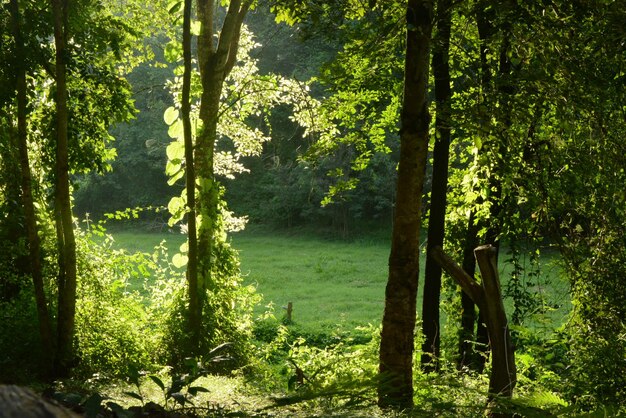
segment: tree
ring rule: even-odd
[[[45,292],[41,259],[40,243],[32,187],[32,180],[27,139],[27,120],[28,116],[27,99],[26,66],[24,60],[16,60],[17,132],[20,161],[22,201],[26,226],[32,278],[35,294],[39,324],[39,330],[43,352],[45,357],[45,368],[52,364],[54,349],[52,327],[49,315]],[[12,0],[11,5],[16,56],[26,57],[22,36],[20,8],[18,0]],[[43,372],[44,376],[48,377],[51,371],[48,369]]]
[[[240,33],[244,18],[253,0],[234,0],[230,2],[216,45],[214,38],[214,29],[216,25],[215,4],[214,0],[198,0],[197,5],[198,18],[200,22],[200,33],[198,37],[198,64],[202,86],[202,92],[199,116],[202,126],[197,136],[194,152],[194,169],[196,177],[193,181],[198,186],[198,197],[195,210],[200,218],[197,234],[197,280],[190,276],[196,283],[189,283],[190,322],[192,334],[199,334],[206,290],[212,288],[211,275],[215,235],[219,227],[219,185],[215,178],[214,165],[215,145],[217,138],[217,125],[223,84],[236,62]]]
[[[53,0],[52,4],[54,20],[54,38],[56,50],[55,76],[56,86],[56,94],[55,98],[56,108],[56,170],[55,205],[57,236],[59,251],[58,260],[59,264],[58,291],[59,296],[57,326],[57,347],[55,361],[55,375],[64,376],[68,374],[74,359],[73,337],[74,333],[75,310],[77,277],[76,254],[76,245],[73,227],[73,218],[71,204],[69,172],[68,127],[67,82],[67,71],[66,67],[67,51],[66,47],[68,35],[67,31],[68,5],[66,0]]]
[[[428,82],[433,6],[433,1],[409,0],[406,11],[406,55],[400,137],[400,157],[398,169],[397,192],[389,267],[389,276],[385,293],[385,307],[382,326],[379,371],[383,378],[378,393],[380,406],[409,407],[413,406],[412,361],[416,315],[416,303],[419,269],[419,237],[421,222],[422,193],[428,149],[429,112],[428,107]]]
[[[449,61],[449,49],[452,18],[452,2],[448,0],[439,0],[437,4],[436,16],[437,30],[433,42],[432,68],[434,77],[436,113],[435,129],[436,133],[433,157],[433,170],[430,209],[429,216],[423,304],[422,315],[424,339],[421,362],[427,369],[438,370],[438,360],[440,348],[440,338],[441,334],[439,312],[441,281],[442,269],[432,256],[432,249],[438,246],[442,247],[445,233],[446,202],[447,198],[449,150],[451,138],[451,89]]]
[[[194,152],[191,121],[191,106],[190,95],[192,70],[191,63],[191,16],[192,0],[184,0],[183,13],[183,63],[184,67],[181,103],[181,109],[183,126],[185,159],[187,165],[185,183],[188,212],[187,216],[188,228],[188,250],[187,279],[190,304],[189,327],[193,334],[193,345],[198,347],[200,338],[202,308],[199,294],[195,293],[198,288],[198,262],[197,251],[198,245],[196,223],[196,181],[194,162]]]

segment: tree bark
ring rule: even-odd
[[[68,375],[74,361],[74,349],[73,345],[76,295],[76,251],[70,195],[68,148],[68,120],[67,91],[66,44],[67,0],[53,0],[54,30],[54,37],[56,49],[56,175],[55,203],[57,214],[57,225],[61,258],[59,278],[57,332],[57,348],[55,362],[55,374],[60,377]]]
[[[23,59],[16,59],[17,75],[17,125],[19,156],[21,179],[22,198],[27,235],[32,279],[35,292],[35,297],[38,316],[42,352],[44,360],[44,368],[43,373],[44,377],[50,377],[51,369],[48,368],[52,363],[54,350],[51,325],[44,288],[40,250],[40,241],[38,236],[36,215],[32,190],[32,181],[28,151],[27,136],[27,97],[26,68]],[[21,31],[19,5],[18,0],[11,0],[12,17],[16,50],[16,56],[26,56],[22,53],[24,46]]]
[[[191,64],[191,18],[192,0],[185,0],[183,18],[183,58],[184,66],[181,110],[184,134],[186,175],[187,216],[188,234],[188,262],[186,271],[188,286],[189,308],[189,328],[192,333],[193,345],[198,347],[200,336],[201,320],[199,306],[198,283],[196,207],[196,189],[195,185],[196,181],[194,162],[194,153],[191,122],[190,116],[191,108],[190,98],[191,76],[192,69]]]
[[[425,0],[409,0],[406,14],[407,22],[405,74],[400,136],[400,154],[398,170],[397,193],[389,266],[389,276],[385,294],[385,307],[382,324],[379,370],[381,381],[378,390],[378,403],[382,407],[409,408],[413,406],[412,360],[416,314],[416,298],[419,274],[419,235],[421,223],[421,203],[428,147],[429,112],[427,99],[431,32],[432,27],[433,2]]]
[[[198,18],[201,24],[200,34],[198,38],[198,62],[202,85],[202,90],[199,114],[202,126],[197,136],[194,154],[194,166],[198,191],[195,209],[200,221],[197,227],[197,282],[195,286],[189,283],[190,307],[193,298],[193,307],[195,311],[189,315],[196,322],[191,325],[197,328],[191,331],[199,333],[206,292],[214,286],[211,273],[213,245],[219,227],[219,185],[214,174],[214,151],[217,138],[217,127],[221,94],[224,82],[236,62],[240,33],[244,18],[252,2],[251,0],[231,0],[216,44],[213,39],[214,15],[214,0],[197,0]]]
[[[459,345],[460,359],[459,368],[467,365],[479,372],[483,372],[489,352],[489,341],[482,311],[476,317],[473,303],[467,296],[462,294],[462,328]],[[495,29],[492,22],[495,11],[492,6],[487,12],[479,2],[475,10],[480,49],[479,55],[480,69],[480,96],[482,112],[479,117],[485,121],[491,120],[491,112],[487,107],[487,100],[493,92],[492,85],[492,72],[488,62],[489,46],[488,41],[493,35]],[[479,239],[478,234],[480,228],[475,223],[475,210],[471,210],[464,250],[463,266],[473,277],[476,267],[476,263],[473,251],[478,244]],[[499,210],[499,201],[494,200],[494,193],[489,193],[490,210],[491,220],[486,232],[485,241],[497,247],[497,238],[499,234],[499,219],[495,217]],[[491,125],[486,122],[485,126],[481,126],[478,133],[482,138],[482,144],[479,151],[480,154],[493,152],[494,146],[493,141],[489,139],[491,131]],[[490,176],[487,180],[489,189],[499,189],[497,177],[497,168],[493,167],[490,171]],[[488,161],[495,161],[494,165],[497,166],[498,156]],[[473,345],[472,341],[477,341],[477,346]],[[478,203],[483,203],[482,198]]]
[[[496,396],[511,397],[516,383],[516,367],[513,346],[511,342],[506,315],[502,298],[497,266],[497,248],[491,245],[476,247],[475,254],[482,275],[482,288],[484,296],[484,310],[492,354],[492,368],[489,387],[489,394],[492,399]]]
[[[438,361],[440,349],[440,321],[439,310],[442,269],[430,256],[430,250],[436,246],[443,246],[445,231],[445,219],[447,198],[449,149],[451,138],[450,118],[451,112],[451,95],[449,61],[449,49],[451,26],[451,18],[452,0],[439,0],[437,4],[437,31],[433,41],[433,52],[432,65],[435,83],[436,116],[435,125],[436,135],[433,156],[433,172],[430,214],[429,218],[423,304],[422,311],[423,331],[425,338],[422,348],[421,363],[425,371],[435,371],[439,369]]]
[[[475,357],[474,342],[476,339],[476,334],[475,330],[477,317],[474,303],[471,297],[461,288],[461,304],[462,308],[461,319],[461,328],[459,338],[459,357],[457,367],[461,371],[465,366],[475,370],[479,370],[479,362]],[[473,251],[478,245],[478,227],[475,223],[475,211],[472,209],[470,213],[463,250],[463,255],[462,268],[470,277],[474,278],[475,274],[476,264]]]

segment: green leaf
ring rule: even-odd
[[[85,409],[85,416],[88,418],[93,418],[97,417],[102,407],[102,402],[104,399],[99,393],[95,393],[89,397],[83,404],[83,408]]]
[[[165,386],[161,379],[156,376],[152,375],[147,376],[163,391],[165,391]]]
[[[169,178],[167,182],[170,186],[174,185],[177,181],[183,177],[185,173],[185,171],[181,169],[181,165],[177,163],[176,167],[178,168],[178,171],[173,174],[167,173],[173,176]]]
[[[181,143],[177,141],[173,142],[171,142],[167,147],[166,152],[167,156],[170,161],[178,160],[182,160],[184,158],[185,152],[184,145]]]
[[[172,395],[173,394],[181,391],[185,384],[185,380],[181,378],[173,378],[171,385],[171,386],[168,391],[168,394]]]
[[[116,416],[120,418],[130,418],[134,415],[132,413],[124,408],[118,404],[114,402],[107,402],[107,406],[114,412],[115,416]]]
[[[198,386],[188,387],[188,391],[191,395],[196,396],[198,392],[208,393],[209,391],[209,390],[203,387]]]
[[[182,393],[178,392],[176,392],[171,394],[171,397],[176,400],[177,403],[184,407],[185,403],[189,402]]]
[[[181,268],[187,265],[188,260],[188,256],[178,253],[173,256],[172,260],[172,264],[177,268]]]
[[[167,125],[171,125],[177,120],[179,116],[179,111],[174,106],[167,108],[164,113],[164,120]]]
[[[175,176],[179,174],[180,173],[185,173],[182,169],[182,165],[180,160],[175,161],[177,162],[169,161],[167,162],[165,171],[168,176]],[[174,183],[170,184],[171,185]]]
[[[178,118],[170,127],[168,130],[168,134],[171,138],[176,139],[183,138],[184,134],[184,130],[182,121]]]
[[[140,395],[134,392],[123,392],[124,394],[140,401],[143,402],[143,397]]]
[[[168,209],[170,213],[174,216],[178,215],[184,210],[185,202],[183,198],[179,196],[175,196],[169,201],[168,205]]]
[[[168,13],[171,14],[177,14],[182,8],[183,1],[179,1],[172,4],[173,3],[170,3]]]

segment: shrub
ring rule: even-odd
[[[156,272],[156,286],[151,290],[152,308],[152,315],[161,330],[159,348],[159,360],[179,370],[184,367],[186,359],[191,351],[197,351],[200,359],[208,361],[202,357],[220,344],[231,343],[228,354],[232,361],[215,366],[215,371],[241,366],[247,362],[251,347],[250,342],[252,331],[252,308],[258,299],[252,286],[242,286],[237,253],[228,243],[219,242],[215,244],[214,262],[212,268],[213,287],[207,292],[203,311],[201,339],[199,350],[189,350],[191,343],[191,336],[187,330],[187,320],[188,302],[186,293],[184,274],[166,261],[165,266]]]
[[[131,255],[121,250],[113,250],[111,238],[99,242],[79,232],[77,241],[78,267],[79,272],[76,311],[76,337],[80,361],[79,368],[75,371],[80,375],[87,376],[97,373],[113,377],[127,376],[131,369],[148,369],[153,367],[156,341],[150,324],[145,302],[137,289],[148,279],[155,265],[146,255],[140,253]]]

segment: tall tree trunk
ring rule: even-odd
[[[477,317],[475,305],[473,301],[465,291],[461,290],[461,328],[459,338],[459,355],[457,367],[460,371],[465,367],[469,367],[476,370],[478,366],[474,355],[475,327]],[[473,280],[475,276],[476,263],[473,251],[478,245],[478,225],[475,224],[475,211],[471,209],[467,227],[465,241],[463,245],[463,255],[462,268]]]
[[[63,261],[60,265],[58,297],[57,344],[55,363],[55,372],[59,377],[68,375],[74,361],[74,349],[73,345],[76,295],[76,249],[73,225],[70,195],[68,149],[68,122],[67,91],[66,46],[67,0],[53,0],[54,30],[54,37],[56,49],[56,176],[55,203],[57,214],[57,223],[58,237],[62,239],[60,243],[60,257]]]
[[[190,313],[191,325],[197,328],[191,332],[200,334],[201,321],[206,292],[214,286],[211,273],[213,245],[219,226],[219,184],[215,178],[213,166],[221,92],[225,80],[235,64],[243,20],[253,0],[231,0],[216,45],[213,38],[215,0],[197,0],[198,18],[201,24],[200,34],[198,38],[198,62],[202,85],[202,90],[199,114],[202,125],[196,139],[194,163],[198,196],[195,209],[200,221],[197,227],[197,283],[189,288],[190,305],[195,311]]]
[[[186,191],[188,211],[187,215],[188,231],[188,255],[187,274],[189,305],[189,328],[192,333],[194,347],[199,345],[201,321],[199,306],[198,283],[197,234],[196,217],[195,186],[196,178],[195,174],[193,142],[190,114],[191,108],[190,98],[191,76],[192,69],[191,64],[191,18],[192,0],[185,0],[184,5],[183,32],[183,55],[184,67],[181,110],[184,134],[186,174]]]
[[[449,149],[451,138],[450,118],[451,110],[451,94],[449,60],[449,49],[451,26],[451,16],[452,0],[439,0],[437,4],[437,31],[433,41],[433,52],[432,65],[435,82],[436,115],[435,126],[436,133],[433,157],[433,170],[431,202],[428,231],[427,252],[422,313],[423,331],[425,338],[422,348],[421,363],[427,371],[438,370],[438,360],[440,349],[440,321],[439,310],[442,270],[432,257],[431,250],[436,246],[442,247],[445,233],[445,219],[447,198]]]
[[[406,17],[407,22],[405,74],[400,136],[400,153],[397,184],[397,194],[389,266],[389,276],[385,294],[385,307],[382,324],[379,371],[382,379],[378,389],[378,402],[381,407],[411,408],[413,404],[412,362],[416,313],[416,298],[419,274],[419,237],[421,222],[421,202],[428,148],[428,130],[430,121],[427,98],[431,31],[432,27],[433,1],[423,0],[408,0]]]
[[[31,175],[27,141],[27,94],[26,73],[25,62],[19,58],[16,62],[17,72],[17,118],[19,158],[21,173],[22,198],[27,234],[32,277],[35,294],[39,325],[39,330],[44,360],[43,376],[48,378],[51,372],[49,368],[52,363],[54,350],[52,335],[52,330],[44,288],[40,250],[40,242],[37,230],[37,223],[31,183],[32,179]],[[24,48],[21,32],[20,15],[18,0],[11,0],[12,17],[14,28],[14,34],[17,56],[24,56],[22,52]]]

